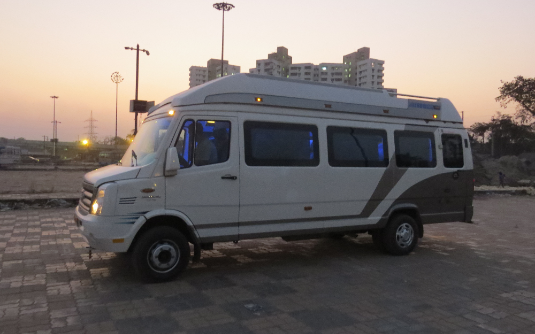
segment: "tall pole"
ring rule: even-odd
[[[118,84],[122,82],[125,79],[118,73],[120,72],[115,72],[111,74],[111,79],[116,85],[116,115],[115,134],[114,143],[117,144],[117,139],[118,133],[117,129],[118,119]],[[136,88],[136,96],[137,94],[137,86]]]
[[[138,98],[138,88],[139,68],[139,44],[137,44],[136,57],[136,84],[135,99],[137,102]],[[138,112],[135,112],[135,122],[134,137],[137,133],[138,121]]]
[[[54,144],[53,145],[53,157],[57,156],[56,155],[57,133],[57,123],[55,117],[55,101],[60,97],[56,96],[51,96],[54,102],[53,115],[53,134],[52,139]]]
[[[136,84],[135,99],[137,102],[138,98],[138,88],[139,68],[139,51],[145,52],[148,55],[146,56],[150,55],[149,51],[144,49],[140,49],[138,43],[136,48],[129,47],[125,47],[126,50],[136,50]],[[135,122],[134,137],[137,133],[138,114],[136,111],[135,113]]]
[[[225,11],[229,11],[234,8],[235,8],[235,6],[229,3],[223,2],[219,3],[215,3],[213,6],[215,9],[223,11],[222,22],[222,45],[221,66],[221,77],[225,76],[224,75],[224,15]]]
[[[222,19],[222,46],[221,63],[221,77],[225,76],[224,75],[224,16],[225,10],[223,10]]]

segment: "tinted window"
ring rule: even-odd
[[[327,128],[329,165],[336,167],[384,167],[388,166],[388,152],[386,131],[382,130],[352,128],[331,126]]]
[[[194,157],[195,165],[200,166],[215,164],[227,161],[229,156],[230,138],[230,122],[226,121],[214,121],[200,120],[196,122],[195,133],[195,152]]]
[[[319,163],[319,155],[317,127],[312,125],[247,121],[244,123],[245,149],[245,161],[248,166],[317,166]]]
[[[176,146],[178,151],[181,168],[186,168],[192,166],[194,160],[196,166],[201,166],[225,162],[229,159],[230,137],[230,122],[226,121],[212,121],[200,120],[196,122],[192,120],[187,120],[180,131]]]
[[[443,156],[444,166],[448,168],[462,168],[464,165],[463,150],[462,143],[462,139],[460,135],[447,134],[443,134],[441,138],[443,147]]]
[[[193,155],[194,145],[193,147],[194,139],[194,120],[186,120],[179,134],[179,137],[176,145],[179,158],[180,166],[182,168],[189,168],[192,164],[193,159]]]
[[[430,132],[406,131],[395,131],[396,163],[398,167],[418,167],[423,168],[436,167],[436,159],[434,139],[434,134]]]

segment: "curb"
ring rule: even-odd
[[[79,197],[74,198],[47,198],[25,199],[4,199],[0,200],[0,212],[10,211],[17,210],[36,209],[51,208],[64,208],[75,207],[79,201]]]

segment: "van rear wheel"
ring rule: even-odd
[[[189,262],[190,250],[188,242],[184,235],[179,231],[173,228],[166,226],[159,226],[146,231],[139,239],[135,245],[132,254],[132,259],[135,270],[144,281],[153,282],[167,281],[175,277],[185,269]]]
[[[415,220],[411,216],[403,214],[394,216],[386,227],[379,233],[380,237],[382,240],[382,244],[387,252],[393,255],[407,255],[417,246],[419,231]]]

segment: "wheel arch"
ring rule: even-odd
[[[415,204],[398,204],[393,206],[389,211],[388,218],[388,222],[394,217],[401,214],[405,214],[411,217],[415,220],[418,227],[418,238],[422,238],[424,234],[424,230],[423,225],[418,207]]]
[[[188,217],[179,212],[167,210],[158,210],[156,211],[147,213],[145,216],[146,220],[136,233],[132,242],[129,247],[128,251],[132,250],[140,236],[147,231],[155,227],[162,226],[166,226],[174,228],[178,230],[186,237],[187,241],[197,247],[199,245],[200,241],[199,235]]]

